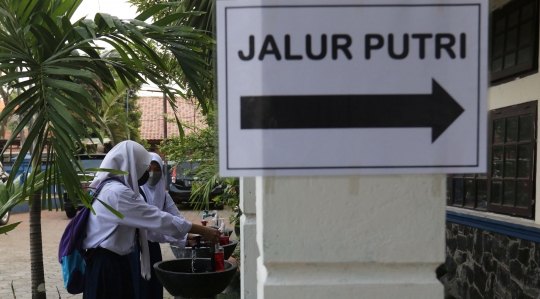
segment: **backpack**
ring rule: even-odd
[[[86,206],[68,223],[60,240],[58,255],[58,260],[61,265],[63,278],[64,282],[64,286],[69,294],[78,294],[84,292],[85,284],[86,261],[90,258],[82,247],[83,242],[86,237],[86,227],[90,211]],[[95,192],[90,194],[95,199],[105,184],[114,181],[122,182],[116,178],[111,178],[104,181],[100,184]]]

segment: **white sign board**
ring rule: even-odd
[[[487,69],[488,0],[442,1],[334,1],[267,1],[217,0],[218,82],[220,174],[225,176],[326,175],[413,173],[457,173],[486,171]]]

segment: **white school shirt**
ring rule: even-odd
[[[178,217],[185,219],[180,213],[171,197],[168,193],[163,194],[163,199],[159,199],[155,197],[154,193],[149,187],[145,188],[146,184],[143,189],[148,200],[148,204],[155,206],[161,209],[163,206],[163,211]],[[147,238],[149,241],[161,243],[170,243],[170,244],[180,248],[184,248],[186,243],[187,233],[183,239],[178,239],[153,231],[147,231]]]
[[[135,234],[136,228],[140,228],[170,236],[182,240],[191,229],[192,223],[182,218],[178,217],[162,211],[157,207],[147,204],[141,196],[135,194],[132,190],[121,183],[113,181],[104,185],[98,197],[101,200],[123,215],[125,219],[120,219],[107,209],[103,204],[96,200],[93,205],[96,214],[90,213],[88,220],[86,232],[87,236],[83,242],[83,248],[86,249],[100,247],[107,249],[120,255],[126,255],[132,251],[135,238]]]

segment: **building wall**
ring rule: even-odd
[[[540,94],[540,74],[537,73],[526,77],[515,80],[511,82],[496,86],[490,88],[488,96],[488,109],[490,110],[509,106],[532,101],[538,101]],[[540,180],[536,179],[535,198],[540,198]],[[538,168],[540,156],[540,152],[536,151],[536,158],[537,174],[539,173]],[[540,205],[536,204],[535,207],[535,215],[540,215]],[[540,217],[536,217],[535,222],[536,224],[540,224]]]
[[[447,274],[441,279],[448,293],[457,298],[468,299],[481,299],[508,298],[533,299],[540,298],[540,244],[522,239],[460,224],[446,222],[446,264]]]
[[[490,0],[490,6],[492,11],[497,9],[501,7],[507,3],[511,1],[509,0]]]
[[[493,86],[490,87],[488,91],[488,109],[491,110],[523,103],[533,101],[539,100],[540,92],[540,73],[536,73],[522,78],[518,78],[509,82]],[[490,1],[492,9],[497,9],[510,1],[508,0],[492,0]],[[536,180],[536,191],[535,198],[540,198],[540,180]],[[540,215],[540,205],[536,205],[535,215]],[[540,155],[537,150],[536,155],[536,161],[539,161]],[[536,217],[535,223],[540,224],[540,217]]]
[[[457,298],[483,298],[487,299],[500,298],[526,298],[540,298],[540,243],[532,241],[505,233],[499,233],[480,227],[490,227],[481,221],[496,221],[513,226],[519,226],[518,232],[530,230],[535,231],[540,235],[540,204],[535,204],[535,219],[531,220],[508,216],[448,207],[447,211],[458,212],[471,217],[476,217],[481,220],[474,225],[450,222],[446,223],[446,265],[447,274],[441,278],[447,293]],[[540,74],[536,73],[504,83],[491,86],[488,92],[488,109],[491,110],[532,101],[538,101],[540,96]],[[496,10],[509,2],[509,0],[490,0],[491,10]],[[534,198],[540,198],[540,180],[536,179],[536,185]],[[536,165],[538,174],[538,168],[540,155],[537,150]],[[538,238],[533,233],[533,238]]]

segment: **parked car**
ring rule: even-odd
[[[99,168],[102,162],[105,157],[105,154],[91,154],[89,155],[85,154],[81,154],[77,156],[81,161],[84,168]],[[77,206],[75,206],[71,200],[66,192],[64,192],[64,207],[67,217],[71,219],[76,215],[77,211],[83,208],[84,206],[82,202],[79,198],[76,198]],[[93,179],[83,180],[81,182],[83,190],[88,190],[89,185]],[[95,172],[87,172],[84,174],[79,174],[92,178],[95,174]]]
[[[2,163],[0,161],[0,179],[2,182],[6,182],[9,176]],[[11,211],[12,210],[8,211],[0,218],[0,226],[6,225],[9,221]]]
[[[2,182],[6,182],[9,176],[8,172],[5,169],[2,163],[0,161],[0,179]]]
[[[4,216],[0,218],[0,226],[6,225],[8,223],[10,216],[11,211],[7,211],[4,215]]]
[[[177,165],[173,170],[171,174],[171,183],[169,187],[169,194],[173,200],[177,205],[183,205],[190,204],[190,200],[193,182],[196,181],[195,174],[196,168],[201,164],[198,162],[182,162]],[[222,193],[222,189],[219,185],[215,187],[211,194],[212,197],[216,196]],[[218,206],[213,208],[223,208]]]

